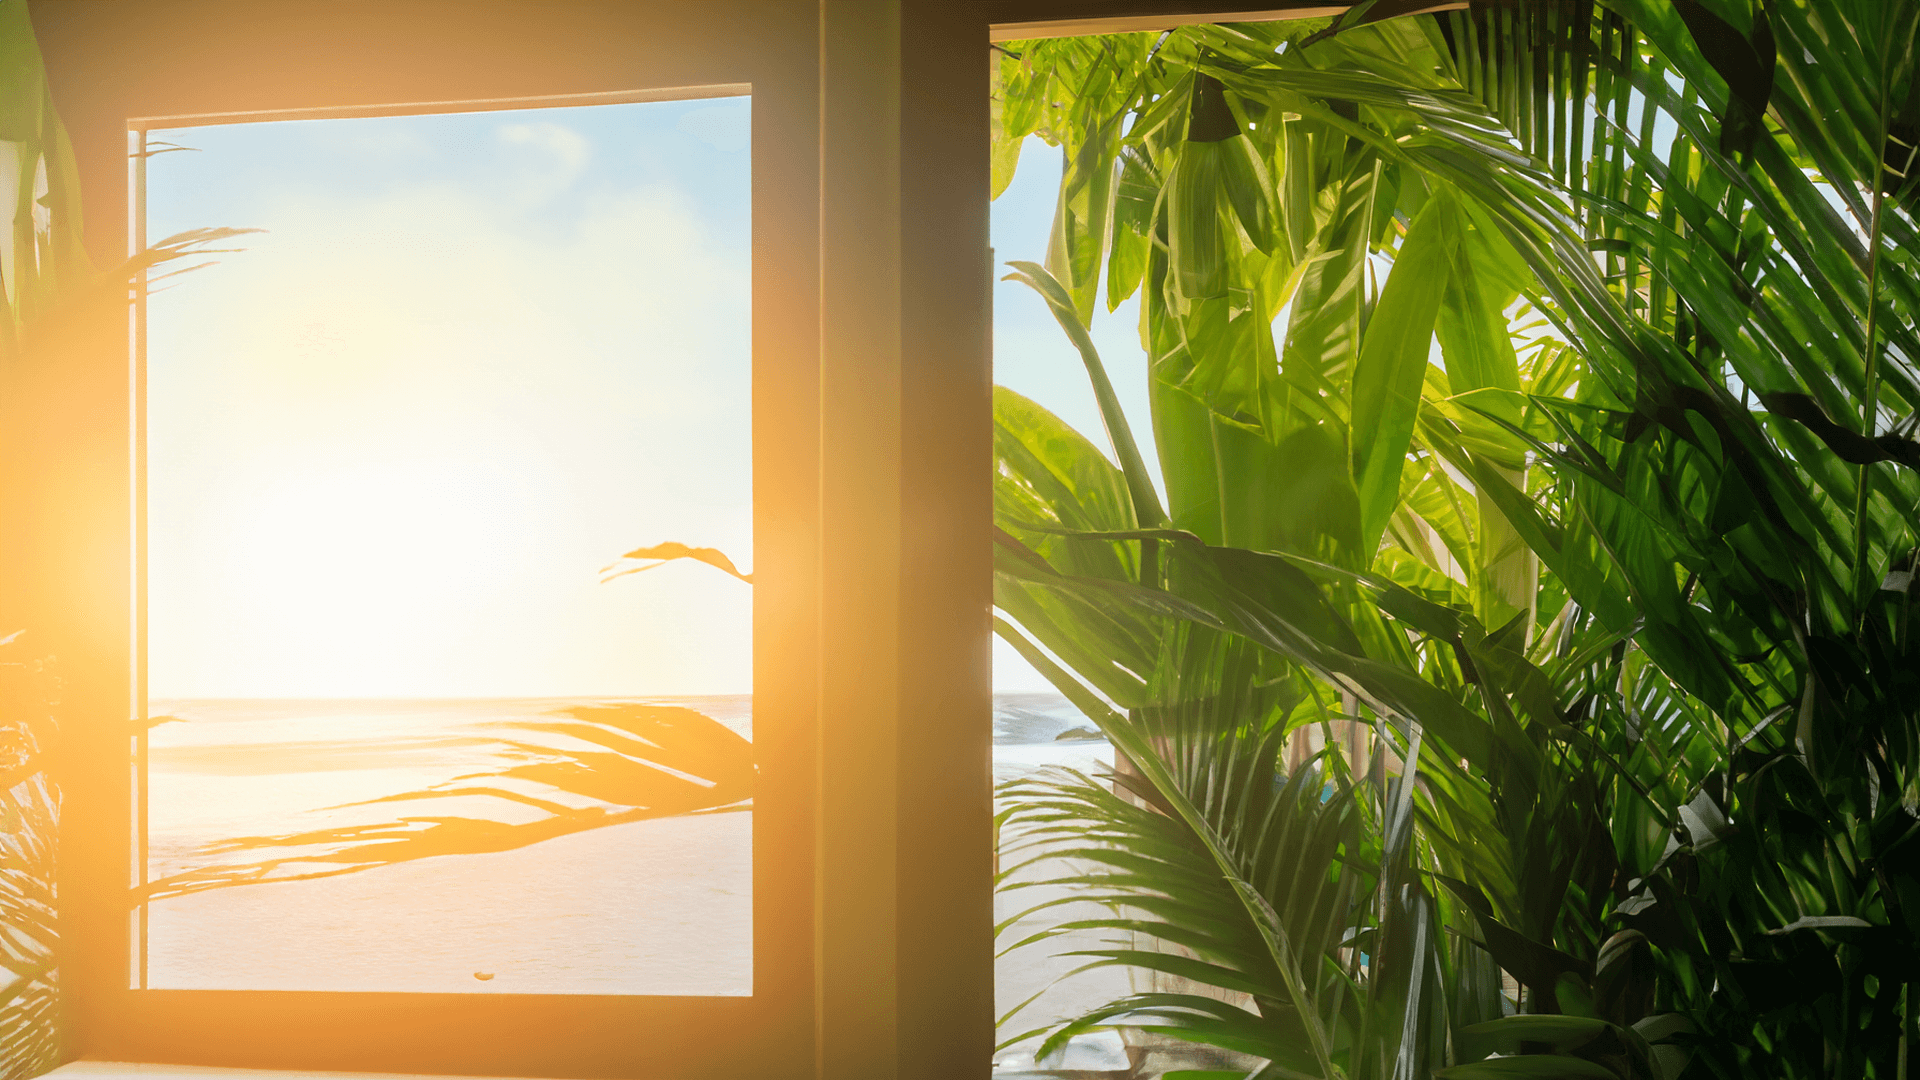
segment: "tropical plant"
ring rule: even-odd
[[[653,818],[746,808],[752,797],[754,771],[751,742],[718,721],[686,707],[618,703],[560,709],[553,720],[488,724],[502,734],[497,766],[425,788],[331,809],[450,800],[493,809],[493,815],[398,816],[393,820],[325,828],[290,834],[225,838],[202,847],[190,867],[147,883],[136,896],[147,901],[237,885],[328,877],[435,856],[507,851],[586,830]],[[527,821],[504,820],[530,811],[539,815]]]
[[[1567,499],[1531,532],[1537,551],[1551,560],[1560,527],[1576,518],[1590,527],[1645,623],[1635,641],[1685,694],[1684,720],[1711,755],[1682,814],[1685,830],[1616,908],[1656,946],[1661,994],[1699,1023],[1702,1065],[1720,1075],[1903,1076],[1914,1019],[1910,1002],[1920,880],[1915,694],[1920,668],[1909,639],[1920,449],[1912,440],[1916,400],[1915,147],[1920,101],[1913,54],[1920,6],[1907,2],[1655,4],[1618,3],[1611,51],[1600,54],[1615,113],[1601,143],[1612,159],[1571,189],[1606,274],[1579,280],[1537,269],[1557,295],[1562,332],[1588,358],[1595,377],[1553,409],[1559,431],[1533,447],[1556,470]]]
[[[58,694],[47,664],[37,659],[0,660],[0,965],[7,977],[0,989],[0,1074],[9,1080],[41,1074],[59,1063],[58,1016],[58,941],[55,884],[59,797],[48,767],[57,753],[58,727],[54,712]],[[25,652],[18,632],[0,643],[0,650],[17,656]]]
[[[1591,996],[1612,847],[1588,842],[1605,831],[1612,785],[1598,770],[1601,750],[1568,737],[1562,706],[1601,677],[1630,620],[1573,622],[1564,594],[1470,477],[1487,469],[1527,485],[1525,443],[1471,405],[1524,425],[1535,421],[1517,390],[1554,393],[1579,377],[1578,357],[1549,339],[1516,354],[1505,318],[1526,267],[1472,198],[1473,184],[1498,182],[1494,167],[1457,151],[1504,149],[1476,100],[1443,93],[1451,62],[1434,24],[1397,22],[1325,37],[1325,23],[1200,29],[1141,39],[1019,43],[1003,63],[1002,137],[1016,139],[1048,113],[1069,158],[1047,266],[1019,265],[1079,349],[1100,400],[1117,466],[1047,413],[1003,389],[997,396],[997,604],[1013,619],[995,626],[1082,706],[1142,775],[1128,786],[1178,815],[1222,882],[1206,920],[1126,922],[1201,955],[1202,964],[1139,950],[1094,960],[1157,967],[1252,995],[1251,1010],[1197,996],[1124,1002],[1054,1034],[1152,1009],[1156,1025],[1320,1075],[1416,1075],[1533,1038],[1503,1035],[1497,969],[1457,941],[1483,942],[1526,989],[1530,1012]],[[1263,867],[1264,801],[1216,794],[1272,776],[1271,742],[1305,726],[1361,723],[1379,733],[1372,760],[1327,760],[1368,827],[1279,878]],[[1105,247],[1109,305],[1140,289],[1158,451],[1171,506],[1163,511],[1083,325],[1102,266],[1073,253]],[[1298,883],[1324,880],[1350,890],[1333,935],[1275,934],[1294,914]],[[1598,1022],[1605,1048],[1651,1060],[1631,1025],[1646,1011],[1620,1008]],[[1049,804],[1031,787],[1010,790],[1016,822],[1094,790],[1074,780]],[[1146,901],[1155,888],[1137,860],[1113,900]],[[1258,956],[1195,929],[1238,926],[1237,939],[1269,943]],[[1117,132],[1132,117],[1097,156],[1071,129]],[[1091,191],[1118,173],[1110,223]],[[1428,364],[1436,328],[1447,368]],[[1286,313],[1283,349],[1268,326]]]
[[[54,891],[60,798],[50,764],[56,760],[58,737],[50,679],[40,658],[24,655],[28,647],[17,630],[0,643],[8,657],[0,663],[0,970],[0,1078],[12,1080],[41,1074],[61,1062],[58,1014],[59,945]],[[0,369],[12,375],[33,360],[49,315],[63,301],[62,291],[92,274],[79,247],[76,178],[66,137],[53,111],[25,3],[0,3],[0,191],[9,196],[0,210]]]
[[[1226,27],[1131,39],[1013,44],[1002,62],[1000,174],[1012,140],[1036,129],[1067,148],[1067,173],[1042,286],[1099,384],[1098,362],[1080,329],[1103,269],[1110,304],[1141,282],[1157,437],[1172,513],[1146,502],[1116,408],[1105,411],[1119,470],[1002,390],[998,490],[1001,631],[1042,661],[1028,634],[1067,664],[1050,670],[1120,747],[1226,881],[1260,864],[1256,819],[1174,813],[1262,780],[1256,747],[1301,716],[1245,708],[1203,740],[1152,730],[1175,624],[1263,644],[1369,713],[1414,783],[1409,894],[1440,907],[1453,893],[1478,925],[1453,922],[1524,986],[1523,1015],[1482,1026],[1459,1014],[1424,1065],[1527,1051],[1529,1075],[1673,1075],[1697,1049],[1699,1069],[1735,1076],[1763,1061],[1783,1075],[1889,1075],[1904,1068],[1914,866],[1912,659],[1906,647],[1915,490],[1911,441],[1913,123],[1912,4],[1502,4],[1372,26]],[[1310,996],[1250,992],[1257,1008],[1230,1015],[1236,1037],[1267,1021],[1269,1058],[1296,1072],[1421,1072],[1416,999],[1385,997],[1401,1020],[1336,1053],[1366,1027]],[[1191,881],[1131,855],[1125,874],[1099,876],[1138,911]],[[1113,823],[1114,808],[1076,780],[1014,811]],[[1221,1039],[1225,1012],[1199,1001],[1132,1003],[1192,1037]],[[1322,1009],[1321,1055],[1306,1070],[1278,1017],[1307,1003]],[[1230,914],[1224,904],[1203,918],[1136,918],[1130,927],[1186,943]],[[1365,829],[1339,863],[1300,862],[1301,881],[1338,881],[1367,866]],[[1382,948],[1364,975],[1462,1000],[1466,986],[1407,978]],[[1224,986],[1252,953],[1224,946],[1184,972]],[[1551,322],[1513,362],[1509,300]],[[1390,912],[1353,907],[1349,932],[1390,940]],[[1392,838],[1393,804],[1375,784],[1374,836]],[[1139,821],[1106,841],[1158,853]],[[1242,905],[1285,921],[1292,892]],[[1465,1077],[1521,1067],[1494,1059],[1445,1072]],[[1212,762],[1200,770],[1153,767],[1152,757]],[[1292,302],[1282,348],[1266,328]],[[1430,934],[1433,957],[1468,956]],[[1436,331],[1445,368],[1425,363]]]
[[[54,109],[25,2],[0,2],[0,192],[4,192],[4,228],[0,228],[0,371],[10,392],[0,402],[0,429],[19,458],[7,472],[3,496],[9,515],[29,514],[35,477],[16,464],[45,450],[33,440],[54,435],[24,412],[69,363],[91,359],[96,349],[124,347],[128,305],[136,287],[178,272],[172,264],[225,250],[211,246],[248,230],[198,229],[168,237],[104,272],[95,269],[82,249],[78,177],[70,144]],[[0,1079],[13,1080],[43,1073],[62,1061],[58,992],[60,956],[56,883],[60,823],[58,688],[49,657],[35,654],[31,626],[0,641],[8,657],[0,662],[0,970]]]

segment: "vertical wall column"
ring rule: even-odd
[[[900,0],[821,0],[821,159],[821,658],[815,887],[816,1075],[824,1080],[891,1080],[896,1076],[900,987],[897,960],[899,734],[900,720],[901,418]]]
[[[993,1043],[989,651],[991,406],[988,303],[988,139],[987,28],[976,7],[937,0],[823,0],[822,149],[823,637],[817,903],[818,1067],[821,1078],[986,1077]]]
[[[992,477],[991,315],[988,31],[978,5],[940,0],[905,0],[902,21],[902,396],[907,438],[904,446],[900,794],[900,1076],[950,1079],[988,1077],[994,1043],[990,655]]]

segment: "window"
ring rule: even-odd
[[[752,554],[748,185],[744,160],[682,176],[659,146],[667,129],[745,159],[749,107],[726,86],[653,103],[498,102],[488,109],[436,115],[431,106],[377,118],[284,118],[199,127],[191,118],[136,125],[136,219],[203,217],[217,208],[272,221],[229,275],[136,303],[135,603],[148,631],[135,645],[134,907],[127,976],[133,1010],[201,999],[193,1014],[225,1028],[259,990],[298,1000],[347,992],[348,1006],[473,1015],[445,995],[577,997],[643,1016],[669,997],[712,1002],[754,996],[752,832],[751,600],[684,576],[693,559],[651,576],[652,626],[613,607],[622,584],[593,581],[655,565],[620,553],[684,535],[744,559]],[[585,131],[599,131],[616,159],[593,173]]]
[[[138,132],[134,164],[149,243],[214,220],[260,224],[218,270],[166,282],[144,304],[145,450],[135,513],[144,530],[145,646],[134,659],[146,690],[139,815],[146,859],[133,987],[163,989],[746,996],[751,994],[751,590],[713,565],[619,554],[685,538],[749,565],[752,546],[748,98],[736,96],[513,110],[225,124]]]
[[[804,1070],[812,1055],[812,749],[815,672],[811,569],[817,548],[816,270],[818,255],[814,10],[755,6],[750,21],[728,4],[407,5],[351,12],[262,4],[241,18],[136,1],[103,27],[78,8],[35,7],[36,26],[81,170],[96,265],[112,266],[128,233],[109,208],[133,205],[127,132],[182,131],[229,138],[271,129],[456,112],[492,130],[522,122],[537,140],[558,105],[613,111],[647,98],[717,99],[752,89],[752,114],[751,239],[739,237],[739,268],[752,276],[752,304],[722,329],[744,345],[751,324],[751,399],[754,544],[737,554],[759,582],[751,589],[712,569],[712,582],[751,597],[755,638],[751,674],[754,763],[750,955],[731,969],[751,984],[510,986],[507,967],[461,962],[462,987],[382,985],[377,979],[298,989],[251,976],[216,987],[148,964],[172,947],[149,910],[153,949],[138,949],[140,856],[130,735],[141,728],[134,702],[133,448],[127,339],[110,339],[31,393],[47,439],[35,482],[51,493],[31,520],[42,536],[12,563],[16,593],[47,583],[29,621],[60,660],[69,762],[61,890],[72,1051],[86,1058],[260,1067],[569,1076]],[[727,539],[668,533],[663,522],[588,558],[582,588],[597,598],[635,597],[681,575],[678,565],[599,585],[593,572],[635,546],[668,539],[725,549]],[[363,688],[352,693],[644,697],[661,691],[582,678],[577,687]],[[187,386],[156,366],[153,527],[165,526],[167,484],[194,470],[169,468],[167,395]],[[258,246],[154,299],[153,347],[164,347],[163,304],[247,271]],[[188,655],[155,638],[152,671],[159,693],[197,695]],[[193,635],[193,596],[154,592],[155,630]],[[158,185],[164,166],[212,156],[208,150],[146,158]],[[216,693],[303,694],[288,672],[288,690],[237,686]],[[166,806],[164,770],[155,774],[156,814]],[[188,723],[156,727],[157,740],[189,732]],[[229,896],[311,884],[238,886]],[[154,545],[156,586],[171,549]],[[617,289],[592,302],[619,311]],[[178,788],[175,808],[205,788]]]

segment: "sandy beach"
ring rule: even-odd
[[[156,988],[528,993],[743,995],[751,992],[751,812],[733,812],[643,821],[593,830],[502,853],[446,856],[317,880],[227,888],[154,903],[149,916],[148,985]],[[477,981],[476,970],[495,977]]]

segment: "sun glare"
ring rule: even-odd
[[[745,173],[725,165],[744,156],[682,131],[687,114],[747,112],[738,102],[600,107],[650,116],[636,133],[593,108],[526,114],[333,120],[201,128],[163,134],[198,151],[159,157],[153,166],[153,233],[210,221],[264,227],[241,251],[153,299],[150,362],[151,677],[154,696],[529,696],[588,693],[739,693],[750,689],[747,588],[682,566],[601,587],[596,570],[633,546],[673,540],[723,549],[741,566],[751,562],[744,224],[717,213],[729,185],[743,198]],[[642,150],[648,138],[682,149],[681,159]]]

